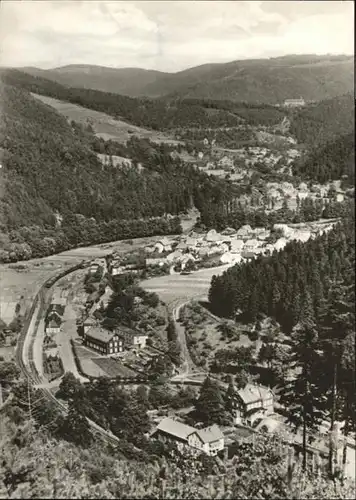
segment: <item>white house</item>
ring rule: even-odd
[[[210,456],[213,456],[224,449],[224,436],[222,432],[216,424],[211,426],[203,429],[197,430],[188,435],[188,445],[199,450],[200,450]]]
[[[244,246],[244,241],[242,240],[232,240],[231,243],[230,249],[232,253],[239,254],[241,253]]]
[[[252,251],[259,247],[260,243],[258,240],[253,238],[254,239],[249,239],[245,242],[244,247],[244,251]]]
[[[60,332],[60,322],[57,320],[53,318],[45,324],[45,333],[48,334],[55,334]]]
[[[280,238],[275,242],[274,246],[274,250],[275,249],[278,251],[284,249],[288,242],[285,238]]]
[[[164,418],[159,424],[150,436],[165,442],[166,441],[175,442],[180,450],[185,450],[183,449],[194,451],[197,453],[202,452],[208,455],[215,455],[220,451],[224,449],[224,438],[223,434],[217,425],[213,425],[204,429],[199,430],[170,418]]]
[[[260,385],[248,384],[244,388],[237,391],[235,393],[232,397],[232,402],[234,422],[237,424],[246,423],[252,425],[256,419],[266,417],[274,413],[274,397],[273,392],[268,388]]]

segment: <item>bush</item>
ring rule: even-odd
[[[259,339],[259,335],[258,331],[254,330],[250,332],[249,332],[248,336],[250,340],[251,341],[253,342],[258,340]]]

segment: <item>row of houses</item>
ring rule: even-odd
[[[198,429],[171,418],[165,418],[159,424],[150,436],[165,442],[174,442],[180,450],[188,450],[193,453],[204,453],[210,456],[214,456],[224,449],[224,436],[219,427],[215,424],[206,428]],[[268,417],[274,413],[274,397],[272,391],[266,387],[258,385],[247,384],[245,388],[236,391],[231,397],[231,406],[233,414],[233,423],[239,425],[252,425],[258,420],[266,421],[265,425],[267,426]]]
[[[78,330],[83,339],[83,344],[88,347],[98,352],[103,355],[108,355],[120,353],[126,350],[133,349],[142,349],[146,347],[148,337],[145,333],[123,326],[119,327],[113,331],[106,330],[93,319],[89,318],[79,325]]]

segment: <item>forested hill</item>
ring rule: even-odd
[[[225,101],[190,99],[185,100],[179,99],[162,100],[142,98],[140,99],[89,89],[67,87],[38,76],[33,76],[17,70],[3,70],[0,74],[3,81],[8,84],[33,93],[44,95],[106,113],[116,118],[120,118],[135,125],[157,130],[165,130],[174,128],[195,127],[211,128],[226,127],[234,127],[244,122],[255,125],[259,123],[259,115],[263,123],[274,124],[280,123],[285,115],[285,111],[269,105],[259,104],[236,103]]]
[[[290,132],[295,136],[298,142],[313,146],[320,144],[324,144],[331,140],[345,134],[354,133],[354,120],[355,100],[353,94],[348,93],[341,96],[326,100],[311,106],[299,109],[293,113]]]
[[[320,323],[329,306],[330,294],[334,285],[343,288],[344,292],[338,291],[339,300],[345,300],[354,308],[355,265],[355,219],[353,206],[348,216],[331,231],[305,243],[291,242],[280,252],[275,251],[269,258],[259,257],[253,261],[232,267],[219,276],[212,279],[209,297],[213,311],[217,314],[233,318],[240,313],[248,321],[253,321],[264,315],[275,318],[287,333],[299,322],[306,319],[305,315],[316,324]]]
[[[293,174],[302,178],[307,179],[315,180],[321,183],[325,183],[332,180],[344,179],[344,182],[353,186],[355,182],[355,143],[354,132],[350,132],[328,142],[327,144],[315,147],[308,152],[306,156],[296,161],[293,167]]]
[[[1,230],[9,236],[1,240],[4,252],[0,256],[4,260],[46,255],[72,246],[154,234],[179,233],[179,221],[171,219],[148,221],[149,217],[160,217],[167,213],[177,214],[189,208],[193,200],[198,208],[223,189],[218,186],[225,183],[208,179],[206,175],[184,166],[178,159],[173,160],[165,147],[151,144],[147,141],[131,140],[129,151],[134,163],[143,160],[145,168],[141,173],[135,168],[115,168],[111,165],[102,165],[94,151],[95,138],[90,131],[68,124],[65,118],[52,109],[18,88],[2,85],[0,92],[0,106],[2,110],[2,119],[0,123],[0,148],[2,159],[0,205]],[[55,212],[64,217],[61,228],[56,227]]]
[[[86,65],[72,65],[50,70],[41,70],[37,68],[23,68],[24,71],[73,87],[87,88],[128,95],[133,97],[144,96],[153,97],[172,96],[180,98],[217,99],[275,104],[280,103],[287,99],[302,96],[307,100],[323,100],[352,91],[354,86],[354,61],[352,56],[289,55],[277,58],[241,60],[218,64],[206,64],[174,73],[165,73],[135,68],[109,68]]]

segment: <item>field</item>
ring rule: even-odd
[[[163,133],[146,129],[132,125],[124,121],[115,119],[104,113],[96,111],[63,101],[48,97],[36,94],[32,94],[35,98],[40,100],[44,103],[54,108],[68,119],[81,123],[88,124],[88,120],[92,125],[96,135],[106,140],[114,140],[121,143],[125,142],[133,135],[143,138],[147,138],[154,142],[167,142],[177,144],[180,142]]]
[[[95,364],[99,366],[102,371],[109,377],[115,377],[119,376],[124,377],[135,377],[139,374],[124,365],[118,360],[111,358],[99,357],[101,358],[93,358],[92,360]]]
[[[229,265],[223,265],[218,267],[200,270],[188,275],[183,275],[177,274],[151,278],[140,283],[142,287],[149,291],[157,293],[161,300],[169,304],[170,303],[176,300],[188,300],[200,297],[206,297],[210,286],[212,276],[220,274],[231,266]]]
[[[43,259],[36,259],[19,264],[0,265],[0,271],[2,284],[0,292],[0,317],[7,325],[11,322],[15,315],[15,310],[18,303],[19,314],[24,314],[26,310],[31,306],[33,298],[43,283],[49,278],[55,274],[57,274],[67,267],[76,263],[69,261],[66,258],[62,257],[53,260]]]
[[[221,321],[210,313],[198,303],[193,302],[182,309],[181,314],[181,322],[185,327],[187,334],[189,334],[191,339],[190,352],[195,361],[199,364],[201,360],[212,361],[216,352],[220,349],[234,349],[241,346],[248,347],[252,344],[246,333],[246,325],[238,324],[232,321],[229,322],[234,329],[236,336],[232,336],[231,339],[222,337],[222,333],[219,327]]]

